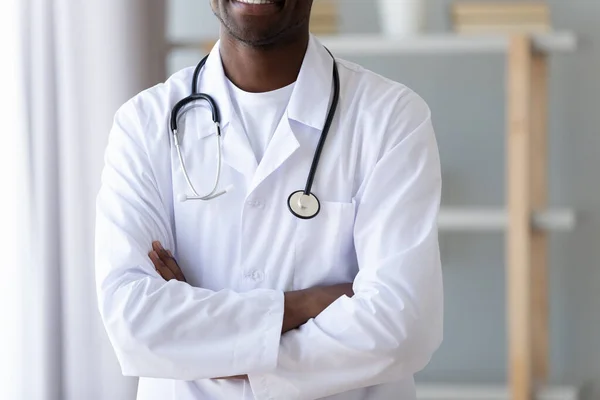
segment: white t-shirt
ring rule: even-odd
[[[239,117],[248,138],[252,147],[258,163],[262,160],[269,143],[275,132],[286,110],[294,88],[294,83],[283,88],[268,92],[258,93],[254,93],[246,92],[234,85],[231,81],[227,80],[229,88],[230,95],[235,111]]]

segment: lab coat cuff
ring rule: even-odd
[[[253,340],[241,340],[235,350],[237,365],[242,365],[245,370],[264,372],[271,371],[276,368],[278,361],[284,310],[284,296],[283,292],[275,291],[270,291],[263,298],[265,305],[263,309],[267,310],[260,319],[260,328],[255,331],[258,336]]]
[[[287,351],[280,351],[277,369],[265,373],[253,374],[249,374],[248,378],[255,400],[304,400],[307,398],[302,395],[302,391],[296,386],[292,380],[287,379],[285,371],[285,365],[297,362],[286,356]]]
[[[247,376],[248,377],[255,400],[303,400],[307,399],[297,387],[292,384],[292,382],[287,380],[281,376],[272,374],[256,374]]]

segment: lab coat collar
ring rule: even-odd
[[[290,124],[290,119],[312,128],[317,132],[322,131],[329,108],[332,95],[332,83],[333,58],[312,34],[287,110],[287,118],[283,118],[259,166],[249,142],[237,115],[234,113],[219,48],[220,42],[215,45],[210,53],[201,76],[200,91],[211,96],[219,107],[223,134],[224,161],[246,177],[252,191],[274,171],[280,166],[300,147]],[[200,139],[215,133],[214,131],[206,130],[199,132]]]
[[[220,53],[220,41],[218,41],[210,52],[203,70],[200,77],[200,82],[199,89],[201,93],[205,93],[211,96],[219,109],[220,117],[220,122],[221,128],[225,128],[231,121],[232,115],[232,104],[228,89],[227,80],[224,70]],[[215,132],[209,131],[200,132],[200,138],[213,134]]]
[[[223,136],[223,161],[245,176],[248,182],[250,182],[257,168],[257,162],[248,138],[238,116],[234,113],[226,76],[224,70],[220,53],[220,41],[218,41],[211,51],[205,65],[203,73],[201,77],[200,91],[211,96],[219,109],[221,129]],[[199,138],[205,138],[217,132],[213,130],[206,130],[199,132]]]
[[[319,42],[317,38],[311,34],[308,47],[288,108],[288,118],[296,121],[316,129],[320,132],[323,128],[329,109],[333,90],[332,86],[333,82],[333,59],[324,46]]]
[[[321,131],[324,125],[331,102],[333,80],[332,76],[333,64],[333,59],[326,49],[315,36],[311,34],[305,56],[288,107],[287,114],[288,118]],[[221,124],[223,128],[230,123],[233,111],[226,78],[219,49],[220,41],[212,48],[201,76],[200,91],[212,96],[220,110]],[[200,135],[207,136],[214,132],[205,132]],[[202,77],[209,77],[207,80]]]

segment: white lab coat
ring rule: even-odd
[[[179,193],[189,194],[167,126],[173,104],[189,94],[193,68],[183,69],[164,83],[139,94],[118,111],[111,132],[97,205],[96,269],[100,312],[124,375],[140,377],[138,400],[255,399],[259,400],[332,399],[357,400],[415,399],[414,374],[426,365],[442,340],[443,293],[437,226],[441,186],[440,161],[429,108],[411,89],[340,59],[341,100],[312,189],[322,203],[321,213],[313,220],[298,220],[288,211],[287,200],[291,192],[303,189],[332,95],[332,59],[316,38],[312,38],[287,111],[259,165],[231,104],[217,44],[210,55],[201,77],[200,90],[213,96],[221,109],[224,159],[221,186],[234,185],[234,191],[211,202],[177,202]],[[190,176],[200,192],[212,188],[217,162],[214,131],[208,107],[203,105],[189,112],[181,122],[183,150]],[[355,296],[340,298],[321,314],[298,329],[281,336],[285,291],[353,281]],[[173,251],[189,283],[166,282],[156,273],[148,256],[154,239]],[[246,374],[249,380],[215,380],[211,378]]]

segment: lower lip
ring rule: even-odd
[[[236,0],[232,0],[231,3],[236,10],[241,13],[248,15],[254,15],[258,16],[265,15],[269,15],[274,13],[280,11],[283,5],[283,1],[278,1],[273,3],[259,4],[250,4],[241,2]]]

